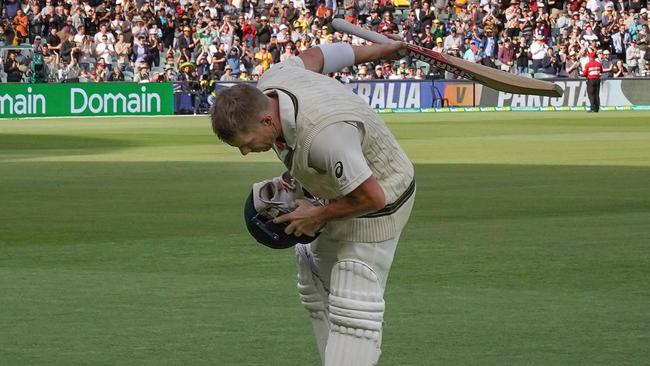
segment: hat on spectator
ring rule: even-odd
[[[41,36],[37,35],[35,38],[35,40],[41,40]]]
[[[438,24],[440,23],[440,20],[438,19],[436,19],[432,22]]]
[[[230,65],[226,65],[224,70],[232,70],[232,67]]]
[[[538,35],[534,38],[537,40],[545,40],[545,37],[542,35]]]
[[[436,43],[443,43],[443,39],[440,37],[439,36],[436,40]]]
[[[639,14],[642,15],[647,13],[648,11],[648,9],[647,8],[643,8],[641,9]]]
[[[281,24],[279,27],[280,30],[287,29],[289,28],[284,24]]]
[[[133,22],[144,22],[144,21],[141,16],[137,15],[133,17]]]
[[[610,51],[609,50],[605,50],[604,49],[603,54],[608,55],[610,54]]]
[[[451,27],[450,31],[452,32],[456,32],[457,31],[456,27]]]
[[[260,20],[261,19],[263,21],[265,21],[269,19],[265,16],[261,16]]]
[[[455,42],[453,45],[452,43],[451,49],[454,50],[458,50],[459,48],[457,44],[456,46]]]

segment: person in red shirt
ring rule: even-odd
[[[589,55],[589,62],[584,66],[583,76],[587,78],[587,91],[590,102],[590,110],[587,112],[598,112],[600,105],[600,81],[602,70],[602,64],[596,60],[596,53],[592,51]]]

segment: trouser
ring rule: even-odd
[[[373,243],[345,242],[341,242],[324,236],[318,238],[310,244],[310,250],[313,256],[314,264],[319,277],[326,289],[330,288],[331,273],[334,266],[338,261],[349,259],[358,260],[367,264],[374,270],[380,281],[382,288],[385,288],[395,251],[399,240],[399,236],[393,238],[385,241]]]
[[[593,79],[587,79],[587,92],[590,103],[590,110],[593,112],[598,112],[600,105],[600,78],[595,78]]]
[[[323,366],[375,366],[381,354],[384,308],[384,292],[401,232],[389,239],[377,242],[354,242],[335,239],[325,230],[316,240],[309,244],[295,246],[298,263],[298,288],[302,303],[309,312]],[[411,197],[403,206],[401,214],[409,215],[415,198]]]

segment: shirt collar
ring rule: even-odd
[[[278,98],[280,119],[282,128],[282,136],[288,147],[295,150],[296,136],[296,107],[291,97],[281,90],[273,90],[266,93],[267,95],[274,92],[278,94]]]

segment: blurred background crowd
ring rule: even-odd
[[[331,27],[332,18],[339,17],[379,32],[397,34],[408,42],[508,72],[539,78],[550,77],[578,78],[590,52],[596,52],[604,68],[604,77],[650,77],[650,51],[647,46],[650,7],[646,0],[430,0],[255,0],[0,0],[0,44],[2,63],[0,74],[3,82],[130,81],[138,82],[183,81],[210,83],[216,81],[255,80],[274,64],[316,45],[336,42],[363,43],[361,39],[336,32]],[[407,58],[393,62],[359,65],[341,70],[336,76],[353,80],[450,78],[454,76]]]

